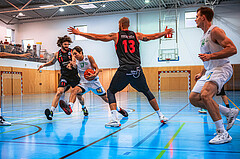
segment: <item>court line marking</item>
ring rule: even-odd
[[[24,125],[28,125],[33,126],[38,128],[38,130],[36,132],[32,133],[22,136],[11,139],[13,140],[20,139],[21,138],[33,135],[41,131],[42,129],[42,128],[36,125],[28,124],[16,123],[14,124]]]
[[[178,134],[181,130],[185,124],[184,122],[179,128],[177,131],[170,140],[164,148],[164,150],[162,150],[158,156],[157,155],[156,159],[160,159],[166,151],[173,141]]]
[[[118,132],[127,128],[132,125],[133,125],[138,122],[150,116],[151,116],[157,112],[155,112],[153,113],[148,115],[143,118],[140,119],[122,128],[121,128],[118,130],[114,132],[99,139],[83,147],[81,147],[81,148],[74,151],[60,158],[61,159],[67,158],[68,157],[86,148],[94,144],[107,138],[108,137],[113,135],[114,134],[118,133]]]
[[[230,102],[240,111],[240,108],[235,105],[237,104],[234,103],[227,97]]]
[[[138,147],[139,146],[144,142],[150,137],[158,130],[163,126],[166,124],[163,124],[161,125],[150,133],[144,138],[135,145],[134,147]],[[190,104],[188,102],[187,104],[175,113],[169,118],[168,122],[173,118],[184,109]]]

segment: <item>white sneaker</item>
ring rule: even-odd
[[[168,117],[167,119],[164,115],[163,115],[159,116],[159,118],[161,123],[166,123],[168,121]]]
[[[227,117],[226,115],[227,121],[227,130],[226,128],[227,131],[231,129],[239,113],[239,110],[237,109],[231,108],[229,113]]]
[[[0,118],[0,126],[11,126],[11,123],[4,120],[4,119],[1,115]]]
[[[202,108],[198,110],[198,112],[203,114],[207,114],[207,110]]]
[[[232,138],[228,133],[227,131],[221,132],[221,130],[217,130],[217,134],[214,138],[209,141],[209,144],[221,144],[229,142],[233,139]]]
[[[106,127],[120,127],[121,126],[120,121],[116,120],[111,120],[110,122],[105,124]]]

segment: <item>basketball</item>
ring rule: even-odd
[[[91,72],[92,75],[93,73],[94,75],[95,71],[91,69],[87,69],[84,73],[84,78],[89,81],[91,81],[90,78],[89,80],[87,76],[89,76]]]

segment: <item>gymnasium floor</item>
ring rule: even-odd
[[[162,112],[169,118],[171,117],[183,107],[186,107],[181,111],[166,124],[160,123],[157,115],[150,106],[143,95],[135,92],[128,93],[122,92],[117,95],[118,104],[124,108],[129,112],[129,118],[124,118],[120,115],[122,124],[121,128],[105,128],[104,124],[109,121],[110,117],[108,110],[108,105],[103,102],[100,98],[90,93],[85,95],[85,103],[90,113],[88,117],[84,117],[79,106],[75,105],[73,114],[68,116],[58,108],[54,115],[54,120],[48,121],[45,117],[44,110],[50,106],[54,94],[45,94],[14,96],[6,96],[2,98],[4,118],[13,123],[13,126],[5,126],[0,127],[0,159],[10,159],[14,158],[18,159],[59,158],[104,159],[112,158],[117,159],[123,158],[124,159],[154,159],[159,158],[166,159],[170,158],[179,159],[183,158],[196,159],[218,158],[235,159],[240,158],[240,120],[236,121],[234,126],[229,132],[233,139],[230,143],[219,145],[211,145],[207,142],[214,137],[215,130],[215,126],[209,115],[199,114],[196,108],[188,104],[188,92],[168,92],[154,93],[160,105]],[[240,106],[240,92],[235,92],[227,91],[228,96],[235,105]],[[217,103],[222,103],[220,97],[215,97]],[[231,108],[235,106],[230,102]],[[225,124],[226,119],[223,117]]]

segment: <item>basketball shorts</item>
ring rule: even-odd
[[[70,77],[70,78],[65,76],[61,76],[58,87],[67,87],[65,86],[69,85],[73,88],[79,84],[80,82],[80,77],[78,76],[74,76]]]
[[[210,81],[215,83],[217,86],[218,92],[216,93],[220,93],[222,88],[227,81],[232,77],[233,71],[232,67],[230,63],[227,63],[220,67],[216,67],[208,71],[206,71],[205,75],[200,78],[197,82],[191,92],[200,93],[205,83]]]
[[[79,94],[80,95],[82,95],[90,91],[91,91],[95,94],[101,96],[105,95],[106,93],[106,92],[101,84],[99,80],[95,80],[97,81],[86,83],[81,83],[78,85],[81,89],[82,87],[84,91],[85,90],[84,92]]]

